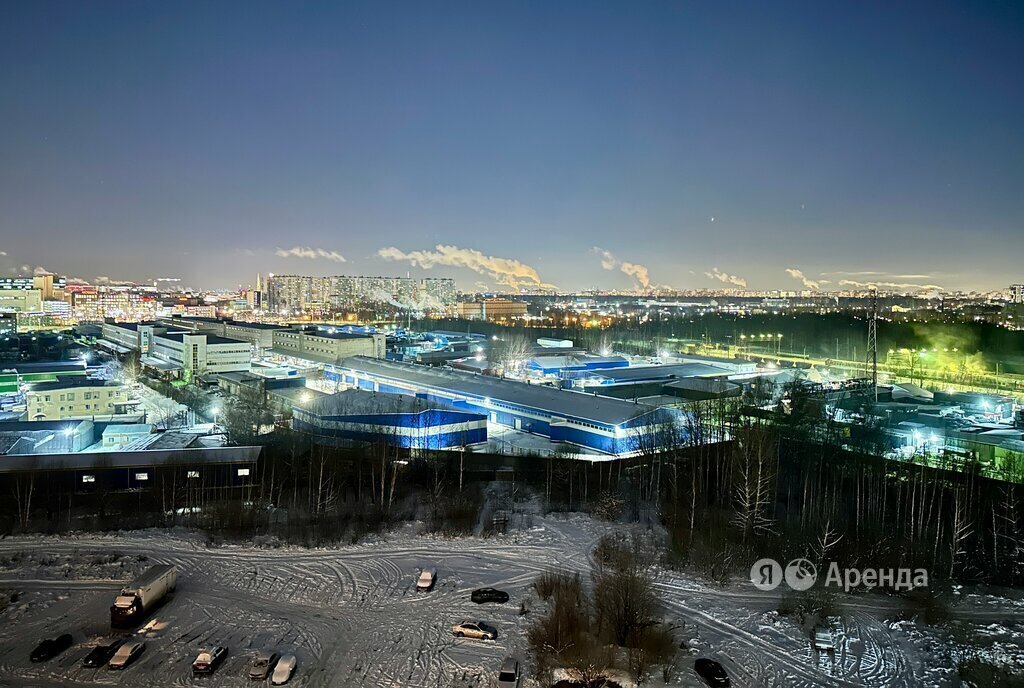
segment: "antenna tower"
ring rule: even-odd
[[[878,399],[878,363],[877,340],[877,288],[872,288],[870,294],[870,311],[868,319],[867,362],[871,368],[871,377],[874,393],[875,402],[877,403]]]

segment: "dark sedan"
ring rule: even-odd
[[[101,645],[94,648],[87,654],[83,660],[83,666],[91,668],[98,668],[106,665],[125,641],[122,638],[107,645]]]
[[[475,603],[504,603],[509,601],[509,593],[493,588],[482,588],[473,591],[471,594],[471,600]]]
[[[72,646],[73,640],[71,634],[65,634],[53,639],[45,639],[39,643],[30,655],[31,662],[41,662],[46,661],[60,654]]]
[[[717,688],[730,686],[730,679],[722,666],[717,662],[713,660],[705,658],[700,658],[696,660],[694,667],[696,673],[710,686]]]
[[[202,650],[195,659],[192,665],[192,670],[194,675],[202,675],[214,673],[227,656],[228,652],[228,648],[223,646],[216,646],[209,650]]]

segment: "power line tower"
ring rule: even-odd
[[[877,336],[877,289],[872,288],[870,294],[870,311],[868,319],[867,362],[871,367],[871,377],[875,400],[876,404],[878,400],[878,367]]]

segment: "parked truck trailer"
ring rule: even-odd
[[[157,565],[149,568],[131,583],[122,588],[110,609],[112,626],[121,627],[134,625],[141,619],[170,592],[175,589],[177,575],[175,565]]]

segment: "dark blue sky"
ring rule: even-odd
[[[755,288],[799,288],[791,267],[825,288],[843,280],[935,284],[951,288],[997,288],[1024,278],[1024,5],[1018,2],[894,3],[569,2],[493,3],[31,2],[0,4],[0,249],[3,272],[42,266],[69,276],[127,278],[174,276],[213,287],[249,283],[256,272],[455,275],[463,289],[510,272],[568,288],[629,286],[622,263],[647,266],[652,283],[686,288],[721,285],[731,274]],[[308,257],[274,255],[299,246]]]

